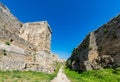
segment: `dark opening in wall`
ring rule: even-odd
[[[13,39],[10,39],[10,42],[13,42]]]
[[[20,23],[20,27],[23,27],[23,24]]]
[[[29,49],[31,49],[31,46],[29,46]]]

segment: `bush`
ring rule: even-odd
[[[90,47],[89,46],[89,50],[92,50],[94,48]]]
[[[67,67],[71,67],[71,62],[72,62],[70,57],[66,62]]]
[[[6,50],[3,50],[3,54],[6,55],[7,55]]]
[[[104,29],[104,33],[107,33],[109,31],[106,29]]]
[[[23,27],[23,24],[20,24],[20,27]]]
[[[6,45],[10,45],[10,43],[9,42],[5,42]]]
[[[4,25],[3,27],[5,28],[7,26]]]

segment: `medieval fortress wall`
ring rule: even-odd
[[[47,22],[48,21],[44,21],[42,22],[37,22],[27,23],[23,24],[23,26],[20,30],[20,34],[18,35],[22,38],[23,38],[32,44],[34,44],[36,47],[36,51],[40,51],[43,50],[49,52],[50,52],[50,48],[51,34],[52,32]]]
[[[58,57],[51,53],[50,49],[51,39],[52,32],[48,23],[46,22],[48,21],[37,22],[21,23],[16,17],[12,15],[9,9],[1,3],[0,4],[0,70],[25,70],[40,71],[48,73],[53,73],[55,69],[55,62],[61,61],[58,58]]]
[[[107,67],[112,67],[114,68],[120,66],[120,15],[114,18],[106,24],[105,24],[95,31],[90,33],[83,41],[73,52],[71,56],[68,60],[70,63],[69,62],[69,67],[73,69],[74,70],[86,70],[99,69]]]
[[[12,15],[9,9],[1,3],[0,4],[0,14],[1,12],[0,17],[0,24],[1,22],[0,26],[4,27],[5,28],[11,32],[19,34],[17,33],[19,33],[19,29],[22,25],[23,24],[19,21],[18,20],[14,15]],[[10,27],[11,27],[11,28],[10,29]]]

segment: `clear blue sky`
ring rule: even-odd
[[[96,29],[102,25],[103,24],[104,24],[112,18],[120,14],[120,0],[1,0],[1,2],[5,4],[18,19],[24,23],[24,22],[28,22],[39,21],[47,20],[50,25],[53,32],[52,38],[52,42],[51,47],[52,52],[59,54],[59,57],[63,58],[67,58],[70,56],[73,49],[74,48],[80,44],[80,43],[85,37],[88,33]]]

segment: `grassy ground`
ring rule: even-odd
[[[0,71],[0,82],[50,82],[50,80],[52,80],[56,75],[56,73],[52,74],[47,74],[39,72],[35,72],[29,71],[25,72],[15,71],[12,72],[8,71],[2,72],[4,71]]]
[[[120,82],[120,70],[118,71],[119,70],[110,69],[96,70],[84,72],[80,73],[73,71],[68,68],[64,68],[66,69],[64,71],[68,78],[73,82]]]
[[[22,71],[24,72],[20,71],[0,71],[0,82],[49,82],[56,76],[59,69],[61,65],[60,65],[58,62],[56,66],[57,66],[56,72],[55,70],[55,73],[51,74],[47,74],[40,72],[26,71]]]
[[[56,71],[52,74],[48,74],[40,72],[26,71],[21,72],[23,71],[0,71],[0,82],[50,82],[53,78],[54,80],[54,76],[55,78],[59,70],[59,68],[63,65],[61,63],[57,63],[57,61],[54,65],[56,66]]]

